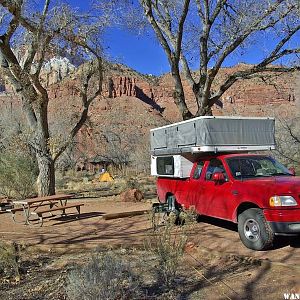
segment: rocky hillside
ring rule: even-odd
[[[295,91],[296,79],[295,74],[287,73],[277,75],[265,74],[264,78],[255,78],[248,80],[239,81],[227,91],[222,98],[223,108],[217,107],[214,108],[214,114],[219,115],[234,115],[239,114],[243,115],[270,116],[275,116],[282,113],[282,106],[286,107],[289,112],[295,105]],[[173,81],[171,75],[167,74],[157,78],[142,76],[129,69],[120,69],[108,72],[105,82],[104,89],[104,96],[111,98],[116,98],[126,96],[132,96],[152,106],[163,114],[165,118],[171,121],[178,121],[180,118],[173,100]],[[218,85],[224,78],[236,71],[248,68],[249,66],[244,64],[240,64],[234,67],[222,69],[216,81]],[[186,81],[184,81],[184,87],[186,92],[187,102],[192,111],[196,111],[192,90]]]
[[[167,74],[160,77],[145,76],[123,65],[107,65],[106,70],[102,97],[95,99],[91,108],[89,120],[79,134],[77,140],[78,150],[83,157],[91,157],[105,154],[112,145],[116,148],[116,140],[122,140],[122,145],[118,144],[118,151],[125,151],[125,148],[129,149],[130,144],[134,144],[136,150],[140,144],[147,149],[147,145],[149,129],[166,124],[170,122],[179,121],[180,117],[172,98],[173,90],[173,83],[171,75]],[[214,115],[274,116],[289,116],[296,110],[295,91],[296,79],[294,74],[285,73],[271,78],[267,75],[264,79],[255,79],[240,81],[227,91],[222,99],[223,107],[213,107]],[[82,66],[78,69],[65,58],[55,58],[46,63],[43,72],[44,83],[48,87],[50,98],[50,114],[51,130],[55,134],[61,131],[65,132],[78,120],[81,104],[77,88]],[[11,106],[18,105],[15,97],[11,95],[9,86],[2,80],[0,84],[0,106],[12,102]],[[222,69],[216,81],[221,82],[227,75],[237,70],[246,69],[247,65],[240,64],[232,68],[226,68]],[[186,92],[188,106],[195,111],[192,91],[185,81],[184,86]]]

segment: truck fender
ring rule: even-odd
[[[232,218],[233,222],[237,223],[238,221],[238,215],[245,211],[246,210],[252,208],[260,208],[257,204],[250,200],[247,200],[247,201],[240,203],[233,212]]]

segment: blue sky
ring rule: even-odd
[[[124,64],[144,74],[149,74],[158,75],[171,71],[166,57],[161,47],[155,39],[154,35],[150,36],[135,35],[124,29],[114,28],[110,28],[106,33],[104,37],[104,49],[109,58],[114,61]],[[89,6],[90,1],[65,0],[72,6],[84,10]]]
[[[115,28],[109,28],[104,37],[104,48],[110,60],[127,65],[139,72],[146,74],[160,75],[170,71],[168,61],[161,47],[157,41],[153,33],[144,36],[140,35],[138,36],[125,29]],[[274,39],[271,41],[266,39],[262,39],[245,51],[245,55],[233,55],[225,61],[224,66],[232,66],[240,62],[253,63],[257,63],[263,58],[264,54],[263,49],[271,48],[275,41]],[[86,10],[89,5],[90,1],[64,0],[72,6],[84,10]],[[197,69],[196,63],[192,68]],[[282,61],[283,64],[286,61]]]
[[[142,73],[147,74],[159,75],[164,73],[169,72],[170,68],[166,57],[161,47],[155,39],[154,37],[144,36],[136,36],[127,31],[115,28],[108,31],[105,36],[105,49],[111,59],[124,64]]]

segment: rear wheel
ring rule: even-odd
[[[274,238],[274,234],[271,228],[265,218],[261,210],[257,208],[250,208],[243,212],[238,216],[238,230],[240,238],[244,245],[249,248],[255,250],[265,250],[271,248],[273,244]]]

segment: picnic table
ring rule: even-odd
[[[49,214],[53,217],[53,212],[57,211],[61,211],[62,215],[66,215],[66,209],[76,208],[79,217],[80,213],[80,207],[85,204],[79,203],[68,204],[67,201],[74,196],[73,195],[67,194],[57,194],[55,195],[32,198],[23,200],[19,200],[13,201],[14,208],[9,210],[12,214],[12,219],[13,217],[14,222],[17,222],[15,214],[19,211],[23,212],[25,225],[30,225],[30,217],[35,214],[39,219],[40,225],[43,226],[43,217],[45,214]]]

